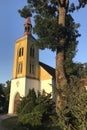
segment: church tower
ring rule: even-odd
[[[30,89],[34,88],[36,92],[38,91],[40,86],[39,77],[39,50],[35,44],[36,40],[35,39],[32,35],[32,27],[31,22],[29,17],[27,18],[26,19],[26,20],[24,24],[24,36],[16,40],[15,47],[14,58],[13,71],[11,83],[10,98],[9,104],[9,108],[8,112],[9,114],[13,114],[16,113],[16,107],[20,99],[20,97],[23,97],[27,95],[29,90]]]

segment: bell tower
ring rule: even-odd
[[[30,18],[28,17],[25,22],[24,25],[24,35],[28,35],[31,34],[32,30],[32,27]]]
[[[21,97],[26,96],[29,90],[30,89],[34,88],[36,92],[38,91],[40,86],[39,77],[39,52],[38,48],[35,44],[36,40],[35,39],[32,35],[32,27],[31,22],[29,17],[27,18],[26,19],[26,20],[24,24],[24,36],[16,40],[15,46],[14,57],[13,70],[11,84],[10,96],[9,107],[8,113],[11,114],[17,113],[16,112],[16,107],[20,99],[19,100],[20,95]]]

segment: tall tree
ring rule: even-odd
[[[66,0],[27,0],[28,4],[28,6],[23,6],[25,7],[21,10],[19,10],[19,12],[21,15],[21,16],[26,18],[27,17],[34,15],[35,23],[34,31],[38,36],[38,43],[42,49],[46,48],[46,47],[54,51],[56,51],[56,86],[58,90],[60,88],[67,84],[68,81],[67,78],[69,75],[67,77],[67,72],[69,72],[70,71],[66,71],[67,66],[65,63],[69,63],[69,61],[67,57],[65,56],[70,56],[71,54],[71,58],[73,58],[72,54],[75,49],[75,43],[77,44],[76,38],[79,36],[75,23],[74,24],[70,23],[67,26],[67,23],[71,16],[69,15],[69,11],[73,12],[74,10],[79,9],[83,7],[87,4],[87,0],[77,0],[78,4],[77,2],[78,5],[75,6],[75,2],[71,3],[68,3],[72,1]],[[69,47],[70,44],[72,44],[71,48],[74,48],[70,50]],[[73,45],[74,43],[74,47]],[[71,32],[73,33],[70,33]],[[70,66],[69,64],[68,65]]]

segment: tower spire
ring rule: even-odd
[[[30,17],[27,17],[24,24],[24,35],[28,35],[31,34],[32,28]]]

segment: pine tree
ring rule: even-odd
[[[30,129],[34,129],[35,128],[36,130],[37,126],[39,130],[39,127],[43,126],[43,128],[46,124],[48,127],[48,125],[50,121],[50,116],[52,115],[54,108],[54,103],[52,99],[51,98],[51,94],[44,95],[39,93],[38,93],[37,97],[35,92],[34,89],[31,90],[29,90],[29,92],[27,96],[22,98],[19,104],[18,105],[17,112],[19,120],[22,124]]]
[[[51,117],[53,122],[54,126],[57,126],[61,128],[61,130],[86,130],[87,128],[87,92],[83,86],[83,84],[77,77],[73,77],[71,80],[70,85],[65,87],[64,88],[63,90],[59,90],[60,95],[62,100],[62,103],[61,108],[57,109],[57,113],[56,115]]]

